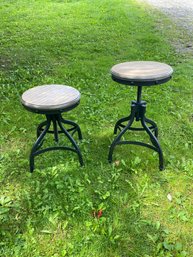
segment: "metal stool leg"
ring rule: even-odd
[[[60,119],[58,119],[58,124],[60,128],[64,133],[70,141],[74,147],[78,155],[80,164],[82,166],[83,164],[83,160],[80,150],[78,146],[73,138],[65,128],[64,128]]]
[[[121,132],[121,128],[124,128],[126,126],[122,124],[122,123],[130,120],[131,116],[130,114],[128,117],[122,118],[117,121],[114,128],[114,134],[118,134],[117,133],[118,128]]]
[[[57,142],[58,144],[59,139],[58,138],[58,134],[57,121],[57,117],[55,116],[52,117],[53,126],[54,132],[53,130],[55,142]]]
[[[38,138],[44,129],[42,128],[47,124],[47,120],[43,122],[38,125],[37,130],[37,138]]]
[[[35,153],[42,143],[43,139],[45,136],[50,127],[51,123],[51,119],[47,119],[47,123],[45,128],[38,138],[37,139],[32,148],[30,155],[30,172],[32,173],[34,169],[34,161]]]
[[[164,169],[163,159],[163,155],[161,147],[156,136],[153,135],[153,134],[147,125],[146,126],[145,120],[143,117],[141,120],[141,123],[145,130],[148,134],[150,137],[150,139],[153,144],[157,149],[157,151],[159,155],[159,169],[162,170]]]
[[[134,120],[135,116],[135,111],[136,113],[135,107],[132,107],[132,112],[130,116],[129,116],[130,118],[128,124],[123,129],[120,133],[114,140],[111,145],[109,151],[108,160],[110,164],[112,161],[112,157],[114,149],[118,143],[119,143],[121,138],[125,133],[131,126]]]
[[[65,124],[71,125],[73,127],[69,129],[67,129],[68,132],[72,131],[72,137],[76,131],[78,132],[78,136],[79,140],[82,140],[82,134],[80,128],[78,124],[72,121],[63,119],[64,118],[60,117],[61,122]]]
[[[153,121],[145,117],[145,122],[151,124],[153,128],[152,127],[152,131],[154,132],[156,138],[158,138],[158,129],[157,124]]]

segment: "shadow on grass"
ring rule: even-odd
[[[1,238],[6,246],[12,247],[13,252],[18,246],[25,256],[25,247],[30,248],[41,248],[38,243],[39,240],[52,242],[53,238],[58,242],[63,239],[58,235],[58,229],[67,235],[65,242],[67,253],[71,256],[82,256],[83,252],[89,256],[100,256],[100,252],[104,254],[105,251],[107,256],[144,256],[155,252],[155,243],[152,242],[151,237],[159,232],[151,221],[145,219],[142,211],[143,207],[143,186],[140,185],[137,178],[137,173],[145,172],[150,178],[156,169],[157,161],[152,162],[152,168],[147,168],[146,164],[150,165],[150,162],[144,162],[148,155],[145,152],[144,159],[142,157],[144,153],[140,147],[136,154],[132,152],[135,157],[131,157],[129,161],[120,161],[115,165],[108,164],[107,159],[109,140],[108,136],[104,136],[85,135],[86,140],[80,144],[85,161],[85,166],[80,168],[77,158],[70,153],[55,152],[55,154],[49,153],[39,156],[36,165],[40,169],[36,169],[33,174],[28,173],[28,162],[22,160],[21,151],[15,159],[17,162],[11,163],[11,155],[6,157],[2,165],[7,166],[4,170],[4,182],[8,184],[8,188],[12,188],[12,193],[1,206],[6,209],[1,221]],[[117,149],[117,156],[122,157],[122,160],[128,160],[128,156],[131,152],[126,145],[124,148]],[[138,155],[141,157],[142,161],[136,164],[135,160]],[[102,216],[98,219],[97,214],[99,210],[102,210]],[[7,191],[1,193],[6,199]],[[39,249],[46,254],[47,249]],[[30,241],[30,237],[34,238],[33,244]],[[49,246],[53,251],[56,246]],[[160,172],[156,172],[157,177]],[[95,255],[91,255],[94,250]]]

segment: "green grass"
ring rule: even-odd
[[[177,53],[170,42],[178,41],[182,33],[176,31],[176,27],[157,13],[153,13],[147,6],[138,4],[134,1],[122,0],[69,1],[37,0],[29,1],[25,0],[9,1],[2,0],[0,4],[1,21],[0,26],[1,41],[0,46],[0,111],[1,115],[0,132],[0,183],[1,187],[0,200],[0,256],[39,256],[130,257],[180,257],[193,255],[192,182],[193,178],[192,143],[193,128],[192,87],[192,73],[193,61],[191,57]],[[160,141],[165,155],[166,169],[162,173],[158,169],[158,156],[147,149],[131,146],[117,147],[114,155],[115,165],[109,165],[107,161],[108,148],[113,139],[113,127],[116,120],[128,114],[130,101],[134,99],[136,94],[135,88],[128,87],[112,82],[108,71],[116,63],[133,60],[151,60],[160,61],[170,64],[175,70],[173,79],[165,85],[143,89],[143,97],[148,103],[147,116],[158,123],[160,134]],[[83,168],[79,167],[77,156],[67,152],[47,153],[36,158],[36,169],[33,174],[29,174],[28,154],[35,139],[35,131],[37,124],[45,117],[30,113],[24,110],[20,103],[20,96],[26,89],[39,85],[53,83],[70,85],[80,90],[82,95],[79,107],[64,115],[79,123],[85,139],[79,144],[86,164]],[[101,208],[104,212],[99,219],[95,217]],[[169,193],[173,196],[171,202],[166,198]],[[183,32],[184,37],[189,37]]]

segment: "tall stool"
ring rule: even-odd
[[[146,107],[146,102],[141,100],[142,86],[150,86],[162,84],[170,80],[173,70],[169,65],[163,63],[147,61],[135,61],[133,62],[127,62],[118,64],[112,67],[111,71],[112,79],[119,83],[128,85],[133,86],[137,86],[137,100],[131,102],[131,112],[129,116],[119,119],[116,123],[114,129],[114,134],[117,134],[118,129],[120,131],[119,135],[115,138],[110,147],[109,152],[108,159],[111,164],[112,160],[112,156],[114,150],[117,145],[128,144],[138,145],[147,147],[158,152],[159,156],[159,169],[162,170],[164,169],[163,153],[160,145],[158,141],[158,128],[155,122],[145,117]],[[136,131],[146,131],[150,138],[151,144],[135,141],[121,140],[122,136],[129,130]],[[140,122],[143,127],[131,127],[134,121]]]
[[[80,99],[80,92],[74,88],[69,86],[61,85],[42,85],[30,89],[24,92],[21,97],[21,102],[25,108],[29,111],[40,114],[44,114],[46,116],[46,120],[38,125],[37,130],[37,139],[33,146],[31,150],[30,157],[30,172],[33,172],[34,168],[34,158],[38,155],[48,151],[57,150],[69,150],[73,152],[77,153],[79,159],[80,165],[83,165],[83,161],[81,153],[79,148],[73,137],[74,133],[77,132],[78,134],[78,138],[82,140],[82,136],[80,128],[75,122],[68,120],[63,119],[61,113],[66,112],[74,108],[79,105]],[[42,147],[44,138],[47,133],[50,133],[54,135],[54,139],[58,144],[59,138],[59,134],[62,133],[68,138],[72,145],[72,147],[62,146],[54,146],[42,149],[39,149]],[[70,128],[66,129],[65,126],[66,125],[70,126]]]

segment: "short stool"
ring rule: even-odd
[[[81,131],[79,125],[72,121],[63,119],[61,114],[68,111],[72,109],[79,105],[80,99],[80,92],[76,89],[72,87],[64,85],[42,85],[30,89],[24,92],[21,97],[21,102],[24,107],[29,111],[40,114],[44,114],[46,116],[46,120],[38,125],[37,130],[37,139],[33,146],[31,150],[30,157],[30,172],[33,172],[34,168],[34,158],[38,155],[48,151],[57,150],[69,150],[73,152],[77,153],[79,159],[80,165],[83,165],[83,161],[81,153],[79,148],[73,137],[74,133],[77,132],[78,134],[78,138],[82,139]],[[50,133],[54,135],[54,139],[57,144],[59,141],[59,134],[63,133],[68,139],[71,143],[72,146],[69,147],[65,146],[54,146],[42,149],[43,141],[44,138],[47,133]],[[70,127],[67,129],[65,128],[65,124]]]
[[[164,169],[163,156],[162,150],[158,140],[158,128],[155,122],[149,119],[145,116],[146,108],[146,102],[141,100],[142,86],[150,86],[162,84],[170,80],[172,75],[173,71],[172,67],[164,63],[155,62],[149,61],[134,61],[132,62],[127,62],[118,64],[112,67],[111,71],[112,79],[119,83],[128,85],[133,86],[137,86],[137,100],[131,102],[131,112],[129,116],[119,119],[116,123],[114,129],[114,134],[117,134],[118,129],[120,131],[119,135],[115,138],[110,147],[109,152],[108,158],[109,162],[112,162],[112,157],[114,149],[117,145],[130,144],[144,146],[156,151],[159,155],[159,169],[162,170]],[[143,142],[133,141],[121,140],[122,136],[129,130],[134,131],[146,131],[150,138],[151,144],[148,144]],[[143,127],[131,127],[134,121],[140,122]]]

